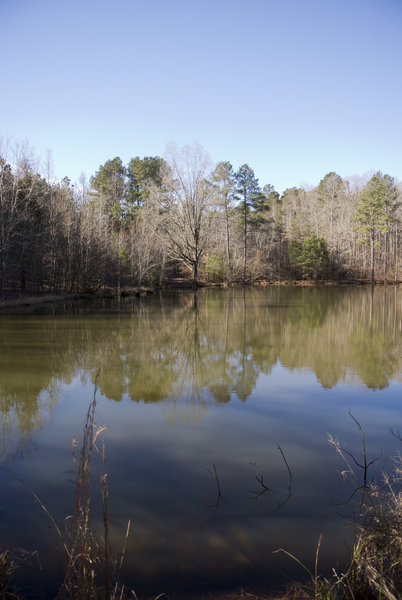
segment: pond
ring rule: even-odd
[[[120,551],[129,519],[131,526],[121,579],[142,598],[165,592],[177,598],[251,585],[274,588],[304,575],[299,565],[278,549],[282,548],[313,569],[318,536],[324,534],[318,565],[323,573],[343,563],[353,538],[351,495],[362,483],[363,471],[354,464],[355,476],[341,477],[345,464],[327,439],[330,433],[360,462],[362,458],[362,437],[355,418],[364,432],[368,460],[380,457],[369,469],[369,478],[393,467],[391,459],[402,445],[391,432],[401,428],[402,375],[402,289],[397,287],[279,287],[211,289],[157,293],[145,298],[83,301],[1,313],[0,320],[0,486],[0,545],[35,553],[13,577],[26,591],[42,589],[51,599],[59,584],[61,552],[56,531],[30,490],[34,492],[61,527],[74,508],[75,475],[71,449],[73,438],[80,442],[88,405],[96,395],[96,425],[108,427],[102,436],[105,441],[109,491],[109,525],[114,551]],[[95,452],[92,468],[92,525],[102,533],[101,486],[102,458]]]

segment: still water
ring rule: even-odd
[[[381,456],[368,473],[374,478],[390,465],[401,444],[389,431],[402,429],[402,288],[311,288],[271,287],[267,288],[183,291],[113,302],[100,300],[4,312],[0,316],[0,536],[0,545],[38,552],[14,577],[26,590],[45,589],[51,598],[60,577],[57,537],[47,517],[26,486],[35,491],[59,525],[72,512],[74,501],[74,472],[71,449],[73,438],[80,440],[85,416],[97,382],[96,424],[108,426],[104,435],[109,486],[109,518],[114,550],[120,550],[128,519],[132,524],[122,578],[142,598],[164,592],[179,598],[190,594],[253,584],[279,586],[302,574],[298,565],[277,549],[284,548],[312,568],[318,536],[324,534],[319,567],[324,572],[343,562],[352,541],[351,508],[347,500],[363,478],[361,472],[345,481],[340,474],[345,465],[328,442],[329,432],[359,459],[361,455],[361,436],[349,410],[364,430],[368,457]],[[101,460],[94,456],[92,498],[92,524],[101,531],[100,489]]]

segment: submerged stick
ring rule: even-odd
[[[220,484],[217,472],[215,463],[213,463],[213,473],[210,469],[206,469],[215,480],[217,487],[217,498],[216,502],[214,506],[214,512],[213,516],[214,518],[216,514],[219,507],[220,502],[221,498],[221,491]]]
[[[292,473],[284,453],[280,445],[278,443],[277,446],[281,454],[286,466],[289,476],[288,495],[283,502],[281,502],[278,506],[278,508],[282,508],[281,507],[288,502],[292,495],[292,489],[291,491],[292,482],[293,478]]]
[[[270,491],[270,488],[266,485],[264,481],[264,477],[259,465],[258,461],[254,461],[256,462],[250,462],[250,464],[256,468],[255,478],[263,488],[260,492],[250,492],[254,494],[254,498],[257,499],[262,495],[268,491]]]

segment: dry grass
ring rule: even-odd
[[[18,596],[10,592],[9,585],[9,579],[12,573],[16,570],[17,566],[15,562],[9,549],[0,549],[0,600],[13,600],[18,598]]]
[[[73,458],[76,475],[74,510],[66,519],[65,525],[59,526],[46,506],[33,490],[23,481],[16,477],[29,491],[47,515],[57,534],[62,548],[62,559],[64,563],[64,576],[56,597],[57,600],[123,600],[127,598],[136,599],[134,592],[129,592],[118,582],[124,558],[130,523],[128,523],[122,551],[118,557],[113,556],[109,539],[107,475],[105,465],[105,445],[101,435],[106,428],[102,427],[96,428],[95,423],[96,396],[97,388],[95,384],[93,400],[89,406],[83,431],[83,437],[78,459],[75,454],[76,443],[73,439]],[[91,464],[94,453],[101,457],[103,469],[101,483],[103,536],[96,535],[91,523],[91,496],[90,492]],[[20,596],[11,592],[9,583],[10,577],[23,560],[16,560],[10,550],[0,548],[0,600],[17,600]]]
[[[355,523],[356,531],[355,541],[350,556],[348,567],[343,573],[337,573],[334,569],[331,577],[321,577],[318,572],[318,558],[322,537],[321,535],[317,547],[314,573],[309,573],[310,583],[296,587],[305,593],[308,600],[400,600],[402,596],[402,458],[399,453],[394,460],[394,470],[392,474],[383,474],[378,483],[367,483],[367,470],[370,465],[366,460],[364,433],[355,418],[362,436],[363,460],[357,460],[341,448],[339,444],[335,444],[336,449],[344,459],[348,467],[345,473],[357,477],[348,458],[352,458],[355,464],[363,470],[363,485],[356,489],[362,492],[358,515]],[[297,557],[292,557],[298,562]]]
[[[395,467],[393,475],[384,475],[382,481],[379,485],[370,485],[367,490],[367,497],[358,522],[358,532],[351,556],[348,571],[336,577],[336,586],[342,593],[337,597],[347,600],[368,600],[372,598],[382,600],[399,600],[402,595],[402,458],[399,454],[395,461]]]
[[[266,593],[251,588],[243,589],[243,588],[231,592],[227,592],[202,594],[196,594],[186,597],[186,600],[309,600],[308,593],[296,584],[289,587],[286,592],[274,594]],[[164,595],[163,595],[160,600],[175,600]]]
[[[87,413],[79,459],[75,457],[75,441],[73,441],[73,458],[76,470],[75,509],[73,514],[66,519],[68,524],[62,535],[63,545],[66,561],[64,578],[56,600],[122,600],[127,597],[124,587],[119,584],[119,576],[124,557],[125,550],[130,524],[128,524],[123,549],[119,559],[114,559],[110,548],[107,499],[108,495],[104,440],[99,439],[106,427],[95,428],[96,393],[97,389],[95,384],[94,396]],[[100,541],[92,529],[90,517],[91,513],[90,476],[91,462],[94,451],[101,455],[103,464],[102,485],[102,503],[103,535]],[[101,440],[101,450],[97,445]]]

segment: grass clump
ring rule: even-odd
[[[76,475],[73,513],[67,517],[63,526],[59,526],[51,513],[36,493],[22,480],[15,476],[28,490],[45,512],[56,532],[62,549],[61,555],[63,578],[56,595],[56,600],[123,600],[136,597],[133,591],[129,593],[119,581],[120,573],[123,563],[130,526],[128,522],[123,548],[119,557],[115,558],[112,553],[109,536],[107,476],[105,462],[105,445],[101,434],[107,427],[95,427],[95,416],[97,385],[95,385],[93,399],[89,406],[83,430],[83,437],[78,458],[76,455],[76,441],[73,439],[73,459]],[[90,488],[91,472],[91,464],[94,452],[98,453],[102,460],[101,486],[103,535],[97,536],[91,522],[92,509]],[[21,564],[21,560],[15,559],[11,550],[0,548],[0,600],[17,600],[23,596],[12,592],[10,586],[10,576]]]
[[[383,474],[378,483],[368,482],[368,469],[378,458],[368,462],[366,456],[365,436],[359,422],[351,415],[359,428],[362,438],[362,459],[358,460],[343,448],[329,435],[329,440],[346,464],[348,468],[342,473],[345,477],[351,475],[357,482],[358,478],[352,464],[360,468],[363,475],[363,483],[355,489],[349,501],[354,498],[357,492],[362,492],[357,515],[354,521],[356,531],[355,540],[350,554],[347,569],[339,574],[334,568],[330,577],[321,577],[318,572],[318,559],[320,547],[323,540],[321,533],[316,552],[314,573],[310,572],[298,559],[285,550],[281,550],[298,562],[309,575],[309,583],[305,585],[298,585],[299,590],[304,592],[306,600],[400,600],[402,596],[402,458],[400,452],[394,460],[394,467],[391,474]],[[402,440],[398,433],[397,439]]]
[[[0,600],[17,600],[18,596],[10,591],[9,585],[9,581],[10,577],[17,567],[17,565],[13,558],[12,553],[10,549],[2,549],[0,546]]]
[[[130,522],[128,524],[122,552],[119,560],[114,560],[111,550],[109,536],[107,475],[105,465],[105,447],[103,438],[101,442],[101,449],[97,448],[97,443],[105,427],[95,428],[96,389],[95,385],[94,396],[87,413],[79,459],[75,455],[75,443],[73,439],[73,458],[76,470],[75,508],[73,514],[67,518],[67,526],[63,532],[56,528],[63,542],[65,561],[64,579],[57,595],[57,600],[122,600],[127,597],[124,586],[119,585],[119,577],[124,557]],[[102,458],[103,470],[101,479],[102,495],[102,507],[103,535],[99,541],[92,527],[90,518],[91,514],[90,475],[91,460],[94,450],[98,451]]]
[[[370,485],[366,491],[366,499],[359,517],[357,537],[352,550],[349,567],[345,573],[336,577],[335,588],[338,592],[337,598],[348,600],[399,600],[402,596],[402,458],[398,454],[393,475],[383,475],[382,485]]]

